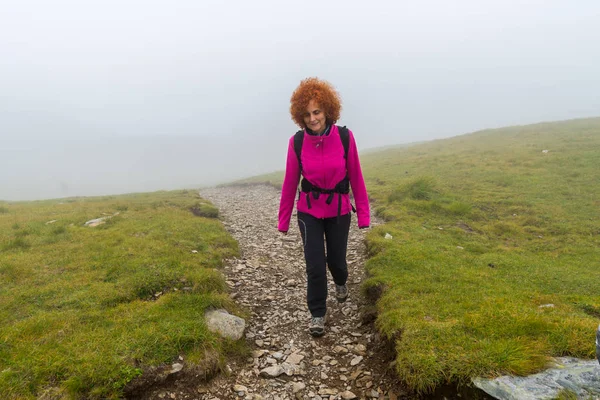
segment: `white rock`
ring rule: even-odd
[[[354,393],[348,390],[347,390],[341,393],[341,395],[342,399],[346,400],[350,400],[358,398],[357,397]]]
[[[300,363],[304,358],[304,356],[298,353],[293,353],[289,355],[286,360],[287,363],[296,365]]]
[[[183,364],[179,363],[174,363],[173,365],[172,363],[172,368],[169,374],[173,374],[179,372],[183,369]]]
[[[306,388],[306,384],[303,382],[293,382],[292,385],[292,391],[294,394],[297,393]]]
[[[245,393],[249,391],[248,390],[246,386],[238,384],[237,384],[233,386],[233,391],[237,392],[241,392]]]
[[[350,363],[351,366],[355,366],[359,364],[363,359],[363,357],[361,356],[357,356],[352,359]]]
[[[220,309],[216,310],[211,310],[205,313],[206,325],[211,332],[215,332],[226,338],[234,340],[239,340],[243,335],[245,327],[245,320],[239,317],[229,314],[225,309]]]

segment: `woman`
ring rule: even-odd
[[[303,175],[302,184],[297,203],[297,217],[304,247],[307,278],[307,303],[312,316],[309,326],[309,333],[314,336],[322,336],[325,331],[325,324],[327,289],[327,266],[334,280],[337,300],[342,303],[348,298],[346,254],[352,207],[348,193],[350,185],[355,199],[359,228],[367,228],[370,224],[369,202],[360,164],[356,145],[352,132],[335,125],[340,116],[341,104],[339,93],[327,82],[313,77],[302,81],[292,95],[290,111],[293,121],[303,129],[289,139],[286,168],[280,203],[278,230],[287,235],[299,180]]]

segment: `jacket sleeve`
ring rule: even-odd
[[[358,224],[359,228],[365,228],[370,226],[370,209],[368,196],[362,172],[355,140],[351,131],[349,131],[349,144],[347,164],[347,169],[352,191],[356,205]]]
[[[294,205],[294,201],[300,178],[300,169],[297,157],[294,148],[294,141],[292,136],[289,142],[287,155],[286,168],[281,194],[278,218],[278,230],[282,232],[288,232],[290,221]]]

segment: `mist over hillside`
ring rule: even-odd
[[[0,149],[0,200],[29,200],[78,196],[102,195],[196,187],[215,184],[236,178],[267,172],[285,166],[285,143],[277,143],[257,150],[250,139],[231,140],[224,138],[151,136],[85,140],[72,139],[64,140],[5,140]]]

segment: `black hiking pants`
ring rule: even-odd
[[[298,222],[303,242],[307,277],[307,302],[309,310],[313,317],[324,317],[326,312],[327,286],[327,265],[336,285],[343,285],[347,282],[348,273],[346,259],[347,246],[351,217],[350,213],[339,217],[339,223],[337,217],[320,219],[306,213],[298,212]]]

